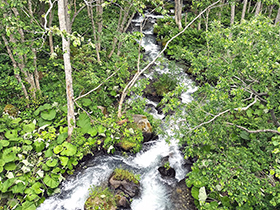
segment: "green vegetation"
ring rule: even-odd
[[[135,175],[131,172],[128,171],[128,170],[120,168],[117,168],[114,170],[113,177],[115,180],[119,180],[121,181],[126,180],[132,182],[136,183],[134,184],[139,184],[139,181],[140,177],[136,175]]]
[[[87,200],[84,207],[85,207],[85,210],[112,210],[117,209],[116,203],[116,199],[113,193],[107,188],[103,189],[102,187],[94,187],[90,189],[90,196]]]
[[[123,103],[132,90],[136,95],[142,95],[149,81],[141,80],[134,85],[146,63],[137,41],[144,35],[139,32],[129,31],[130,20],[138,13],[142,14],[145,9],[155,8],[156,12],[166,14],[171,7],[182,9],[183,16],[175,10],[175,18],[167,16],[157,21],[154,31],[157,35],[157,41],[167,48],[164,53],[170,58],[187,66],[186,72],[190,73],[201,86],[194,95],[195,100],[188,104],[181,104],[179,97],[184,87],[178,86],[178,79],[164,73],[153,85],[158,95],[165,95],[160,104],[164,105],[163,111],[175,110],[179,126],[177,134],[186,156],[198,158],[187,178],[187,183],[199,209],[280,209],[280,188],[279,184],[280,172],[280,118],[279,93],[280,64],[279,24],[280,18],[279,1],[273,0],[247,1],[217,1],[215,7],[206,9],[213,1],[206,0],[192,1],[191,5],[182,5],[179,0],[174,2],[141,0],[114,1],[100,0],[95,1],[96,5],[79,0],[70,3],[65,0],[55,1],[17,1],[10,0],[1,2],[0,54],[0,209],[35,210],[47,197],[59,192],[59,186],[65,175],[73,173],[78,163],[84,156],[103,149],[112,154],[121,143],[128,151],[139,152],[143,138],[141,131],[131,123],[133,114],[142,114],[148,117],[152,124],[151,117],[144,112],[145,102],[139,98],[129,104]],[[129,172],[119,169],[115,172],[119,179],[127,179],[138,184],[138,179]],[[167,41],[181,32],[171,43]],[[201,17],[197,16],[201,11],[205,11]],[[97,190],[106,195],[107,191]],[[182,29],[189,24],[188,30]],[[66,11],[59,13],[60,8]],[[196,18],[195,22],[188,24]]]

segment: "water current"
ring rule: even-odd
[[[98,156],[86,164],[82,170],[66,179],[61,186],[61,192],[45,200],[37,210],[83,210],[84,204],[89,194],[89,190],[90,186],[98,186],[107,180],[116,167],[120,167],[125,168],[135,173],[140,175],[141,191],[140,197],[133,200],[131,206],[131,210],[173,210],[169,196],[173,186],[185,177],[187,170],[183,166],[184,159],[179,149],[177,140],[173,137],[168,144],[164,136],[159,136],[159,139],[144,144],[145,150],[141,151],[135,156],[126,157],[115,155]],[[142,32],[146,35],[142,41],[142,46],[145,48],[146,56],[152,60],[160,51],[160,46],[156,43],[156,39],[152,32],[153,28],[150,28]],[[176,172],[176,179],[163,179],[158,172],[162,157],[169,156],[170,166],[174,168]],[[197,89],[191,85],[192,81],[182,71],[176,76],[180,78],[180,82],[188,87],[188,90],[181,95],[182,102],[187,103],[192,100],[191,94]],[[149,107],[153,107],[150,112],[155,118],[162,119],[166,116],[157,112],[155,108],[157,103],[147,99],[146,102]],[[170,71],[167,64],[163,69],[158,62],[152,70],[161,74]],[[139,17],[133,20],[134,27],[137,27],[143,19]],[[157,18],[161,18],[161,16],[150,16],[148,18],[154,24]],[[169,126],[166,131],[172,136],[172,127]],[[145,77],[152,77],[152,73],[146,73]],[[164,120],[162,120],[164,125]]]

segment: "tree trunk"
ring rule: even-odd
[[[197,30],[201,30],[201,17],[200,15],[198,22]],[[200,12],[198,13],[201,13],[201,9]],[[195,15],[197,15],[196,13]]]
[[[49,31],[49,42],[50,52],[52,56],[54,53],[53,38],[52,31]],[[54,14],[53,15],[53,11],[51,11],[49,15],[48,27],[51,28]]]
[[[240,20],[241,24],[243,19],[244,20],[246,12],[246,8],[247,6],[248,0],[244,0],[243,4],[243,8],[241,18],[241,22]]]
[[[182,24],[181,22],[182,18],[182,14],[183,0],[175,0],[175,21],[177,25],[179,28],[179,30],[182,30]]]
[[[231,5],[231,14],[230,25],[232,26],[234,24],[235,14],[235,2],[232,2]]]
[[[275,5],[271,5],[270,7],[269,5],[269,13],[268,17],[271,18],[272,12]]]
[[[255,17],[256,16],[258,16],[260,14],[261,10],[261,5],[262,7],[261,1],[258,1],[256,5]]]
[[[20,84],[22,88],[22,90],[27,101],[27,105],[29,108],[28,100],[29,102],[29,97],[27,91],[27,90],[19,74],[17,72],[16,74],[16,69],[20,69],[19,68],[15,59],[14,58],[12,51],[9,46],[8,40],[6,39],[5,35],[2,34],[2,38],[6,47],[7,51],[9,56],[12,61],[13,67],[14,67],[15,77],[18,81],[19,85]]]
[[[250,0],[248,6],[247,14],[248,13],[250,12],[251,2],[253,0]]]
[[[208,31],[208,27],[209,17],[210,10],[207,10],[206,13],[206,17],[205,26],[205,30]]]
[[[102,5],[104,1],[105,0],[98,0],[96,1],[97,5],[96,9],[97,21],[97,40],[96,47],[98,50],[99,52],[101,49],[101,40],[103,24],[103,9]]]
[[[34,42],[33,41],[31,45],[33,56],[33,64],[35,69],[34,70],[34,77],[35,81],[36,91],[40,91],[39,75],[37,67],[37,52],[35,48],[32,46],[34,46]],[[30,14],[32,18],[33,17],[32,2],[33,1],[29,0],[28,1],[29,14]],[[33,23],[32,19],[31,17],[30,21],[31,25]],[[44,3],[43,5],[45,5]],[[36,98],[36,95],[35,96]]]
[[[278,25],[276,24],[280,25],[280,5],[278,11],[275,21],[275,25]]]
[[[97,39],[95,25],[95,21],[94,23],[92,8],[89,6],[87,6],[88,15],[91,20],[91,22],[93,33],[94,41],[96,48],[95,46],[96,52],[97,60],[100,64],[101,61],[98,47],[97,46]]]
[[[68,136],[67,141],[71,141],[71,138],[73,130],[75,126],[74,104],[73,84],[72,83],[72,72],[70,56],[70,38],[63,33],[68,33],[72,30],[71,29],[67,27],[71,26],[69,25],[70,19],[68,15],[67,16],[68,11],[66,10],[67,6],[67,1],[65,0],[58,0],[58,11],[59,23],[61,32],[63,32],[62,37],[62,43],[63,55],[64,63],[65,75],[66,85],[67,103],[68,113],[67,111],[68,132]]]

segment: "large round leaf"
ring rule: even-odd
[[[58,186],[60,183],[58,179],[55,179],[51,177],[47,174],[46,175],[43,180],[46,185],[51,188],[55,188],[58,187]]]
[[[62,144],[63,148],[63,152],[62,150],[61,155],[70,156],[71,156],[75,155],[77,150],[76,146],[72,145],[71,143],[65,142]]]
[[[54,119],[56,115],[56,111],[53,109],[49,110],[47,110],[42,112],[41,115],[41,117],[45,120],[53,120]]]
[[[58,161],[57,159],[53,159],[52,161],[51,159],[47,161],[46,164],[47,166],[51,167],[55,167],[57,165]]]

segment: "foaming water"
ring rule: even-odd
[[[179,149],[178,142],[173,132],[173,128],[177,126],[175,122],[164,123],[164,115],[158,113],[156,109],[157,103],[147,99],[146,103],[152,107],[150,112],[156,119],[162,119],[165,130],[171,138],[167,144],[165,137],[160,135],[158,140],[146,143],[148,149],[144,151],[140,151],[137,155],[128,157],[116,156],[99,156],[87,163],[87,167],[75,175],[70,177],[61,184],[61,192],[47,199],[37,210],[83,210],[85,202],[89,195],[89,190],[91,186],[99,186],[108,182],[109,177],[115,168],[120,167],[125,168],[135,173],[140,175],[141,191],[141,195],[137,198],[133,199],[131,206],[131,210],[173,210],[169,197],[172,187],[179,181],[183,179],[188,171],[183,166],[184,159]],[[144,31],[145,36],[143,39],[142,44],[149,59],[155,58],[161,49],[152,33],[152,28]],[[197,89],[192,86],[191,80],[184,74],[182,69],[176,67],[180,73],[175,75],[179,78],[180,84],[189,88],[181,95],[182,103],[189,103],[192,99],[191,94]],[[176,172],[175,179],[163,179],[159,173],[157,168],[161,165],[162,158],[169,156],[170,166],[174,168]],[[160,74],[172,72],[166,64],[162,69],[162,61],[157,61],[154,71]],[[143,20],[141,16],[132,21],[137,26]],[[153,73],[145,73],[145,76],[152,78]],[[149,18],[161,18],[161,16],[156,16],[150,15]],[[161,60],[169,61],[162,56]]]

